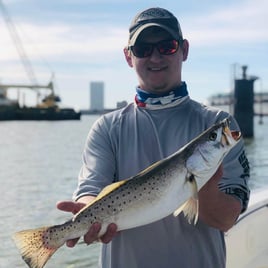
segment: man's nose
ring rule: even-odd
[[[162,54],[160,54],[160,53],[157,48],[158,47],[153,47],[153,49],[152,53],[150,57],[151,60],[158,60],[162,58]]]

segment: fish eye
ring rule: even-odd
[[[217,137],[217,133],[215,132],[211,132],[209,135],[209,140],[214,141],[215,141]]]

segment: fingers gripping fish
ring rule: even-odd
[[[98,195],[94,201],[90,203],[82,209],[68,221],[62,224],[53,226],[30,230],[21,231],[14,234],[14,240],[25,262],[32,268],[42,268],[57,249],[63,245],[67,240],[80,237],[87,233],[91,225],[95,222],[100,222],[102,226],[99,236],[105,233],[107,227],[110,223],[114,223],[118,226],[118,231],[132,228],[148,224],[161,219],[173,213],[176,216],[183,211],[189,222],[197,223],[198,215],[198,192],[205,183],[211,178],[218,168],[226,154],[235,146],[240,139],[241,135],[238,131],[230,131],[228,117],[226,119],[214,125],[206,130],[178,151],[166,158],[157,162],[135,176],[128,179],[114,183],[108,186]]]

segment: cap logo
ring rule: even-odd
[[[170,33],[176,40],[182,39],[182,34],[179,23],[176,17],[170,12],[162,8],[151,8],[146,10],[145,10],[140,13],[137,14],[131,23],[130,27],[129,28],[129,40],[130,40],[129,44],[131,45],[135,44],[136,40],[141,32],[147,27],[157,26],[162,28]]]
[[[171,17],[169,13],[167,12],[162,11],[164,10],[158,9],[151,9],[147,10],[141,13],[139,17],[139,20],[141,20],[156,18],[169,18]]]

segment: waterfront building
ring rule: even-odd
[[[100,81],[92,81],[94,82],[90,82],[90,110],[95,111],[103,111],[104,109],[104,82]]]

